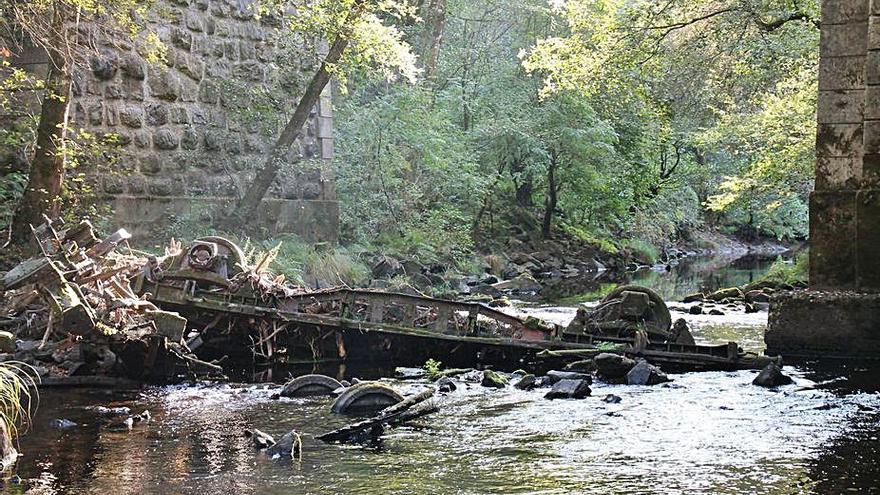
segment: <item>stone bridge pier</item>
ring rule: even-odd
[[[771,304],[770,320],[765,337],[768,353],[804,357],[865,357],[880,358],[880,0],[822,0],[815,189],[810,196],[810,291],[777,296]]]

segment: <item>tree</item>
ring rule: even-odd
[[[415,58],[407,45],[403,42],[399,31],[383,22],[383,18],[399,19],[410,14],[411,8],[406,2],[365,0],[315,0],[297,4],[294,13],[286,8],[285,2],[274,2],[265,7],[284,17],[288,35],[299,38],[332,39],[328,52],[311,78],[292,115],[283,128],[231,215],[230,220],[239,225],[246,225],[246,220],[254,216],[260,203],[275,180],[284,163],[284,156],[300,136],[312,110],[333,75],[344,80],[346,72],[371,68],[378,69],[391,79],[401,75],[410,81],[416,78]]]
[[[19,33],[24,33],[25,39],[46,51],[48,65],[48,72],[42,85],[43,95],[35,137],[34,153],[30,163],[28,182],[14,215],[11,230],[12,240],[20,244],[30,238],[30,225],[43,223],[43,215],[53,218],[58,217],[67,157],[68,119],[72,74],[86,65],[91,54],[95,53],[94,39],[109,40],[118,35],[131,36],[139,31],[137,19],[141,17],[148,2],[135,0],[96,1],[92,0],[36,0],[24,2],[7,0],[0,2],[0,11],[4,14],[0,24],[3,34],[3,41],[7,46],[14,45]],[[162,50],[156,37],[147,36],[144,41],[153,57]]]

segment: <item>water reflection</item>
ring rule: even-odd
[[[582,401],[547,401],[541,391],[489,390],[474,384],[440,398],[441,412],[422,421],[420,427],[394,429],[374,448],[325,445],[312,436],[344,424],[345,419],[329,414],[327,399],[270,400],[271,390],[262,385],[170,387],[150,390],[127,404],[154,411],[154,421],[129,433],[109,433],[99,427],[84,406],[106,402],[108,397],[80,391],[72,396],[48,391],[34,430],[24,439],[25,453],[17,472],[45,488],[44,493],[104,494],[109,493],[239,493],[243,494],[322,493],[370,494],[605,493],[837,493],[848,486],[868,489],[876,485],[877,419],[880,402],[875,390],[853,390],[839,374],[818,372],[807,367],[788,369],[798,383],[777,392],[750,386],[754,371],[676,374],[673,384],[648,388],[595,383],[593,397]],[[277,435],[295,427],[304,434],[304,461],[276,462],[252,450],[241,429],[256,426]],[[51,417],[70,417],[85,426],[64,432],[44,427]],[[606,404],[598,399],[610,393],[623,397],[620,404]],[[413,392],[423,385],[397,382],[393,385]],[[818,379],[833,385],[812,389]],[[8,486],[3,493],[19,493],[18,489]]]

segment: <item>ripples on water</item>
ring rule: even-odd
[[[120,494],[439,494],[698,493],[741,494],[838,493],[848,490],[872,491],[880,484],[880,400],[876,370],[851,366],[826,369],[807,364],[785,369],[797,382],[774,392],[750,385],[754,371],[671,374],[675,382],[650,388],[595,383],[592,397],[580,401],[544,400],[543,391],[491,390],[472,384],[437,399],[442,410],[410,427],[389,430],[379,444],[368,446],[325,445],[312,436],[342,426],[350,419],[331,415],[327,398],[271,400],[275,385],[210,385],[162,387],[123,397],[95,391],[45,391],[33,430],[22,439],[24,454],[16,468],[34,493]],[[767,314],[747,315],[741,313],[718,317],[685,315],[699,341],[718,342],[735,338],[751,349],[759,348]],[[255,451],[241,432],[255,426],[278,437],[293,427],[303,433],[303,461],[274,461]],[[149,408],[154,420],[127,433],[108,432],[86,405],[128,405],[136,412]],[[573,307],[531,307],[524,310],[564,325],[575,314]],[[60,432],[47,426],[52,418],[68,418],[80,426]],[[417,391],[424,383],[392,382],[403,392]],[[606,393],[621,396],[619,405],[601,402]],[[2,493],[22,493],[24,486],[7,484]]]
[[[811,372],[788,368],[798,383],[775,392],[750,385],[754,371],[675,374],[673,383],[649,388],[594,383],[593,397],[580,401],[543,400],[544,391],[490,390],[473,384],[437,399],[442,411],[421,421],[417,427],[391,429],[378,445],[368,447],[325,445],[311,437],[346,423],[346,419],[330,415],[328,399],[270,400],[272,390],[263,386],[225,385],[155,388],[124,402],[137,410],[148,407],[154,414],[153,421],[128,433],[107,432],[83,406],[107,402],[107,395],[81,392],[69,396],[47,391],[35,429],[24,439],[25,455],[18,468],[22,475],[39,479],[45,493],[241,493],[245,494],[320,493],[408,494],[555,493],[799,493],[823,483],[838,490],[851,486],[868,488],[863,478],[848,479],[834,466],[849,459],[834,447],[841,444],[863,455],[876,456],[878,396],[874,391],[847,390],[844,382],[834,382],[836,389],[802,389],[813,384]],[[278,436],[293,427],[304,434],[303,461],[274,461],[254,451],[241,431],[255,426]],[[47,427],[51,417],[67,417],[81,426],[61,432]],[[853,449],[852,442],[873,441],[875,450]],[[618,404],[606,404],[599,399],[611,393],[624,399]],[[421,384],[394,382],[402,390],[416,391]]]

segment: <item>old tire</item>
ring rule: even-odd
[[[649,288],[635,285],[626,285],[617,288],[602,299],[601,303],[605,303],[617,299],[621,298],[623,291],[639,292],[647,294],[650,301],[653,305],[653,318],[645,322],[649,334],[654,335],[661,335],[668,338],[670,335],[670,329],[672,325],[671,315],[665,301],[656,292]]]
[[[402,396],[389,386],[373,381],[361,382],[346,389],[334,402],[331,407],[332,412],[337,413],[360,412],[374,412],[395,404],[403,400]]]
[[[203,236],[195,240],[200,241],[216,243],[221,249],[219,254],[227,256],[229,273],[230,278],[235,274],[243,271],[246,264],[246,257],[243,251],[238,245],[226,238],[218,236]]]
[[[284,397],[301,397],[323,395],[332,395],[333,391],[344,386],[340,382],[328,376],[316,374],[309,374],[294,378],[286,383],[281,391],[280,395]]]

